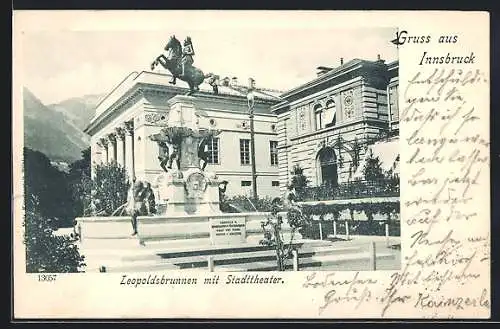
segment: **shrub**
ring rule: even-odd
[[[364,176],[366,181],[376,181],[384,178],[384,174],[383,169],[382,169],[380,160],[378,157],[374,157],[371,153],[366,160],[366,162],[363,171]]]
[[[282,204],[279,199],[275,199],[272,203],[270,213],[265,220],[260,223],[263,231],[263,239],[259,241],[261,245],[274,247],[276,253],[277,269],[279,271],[285,271],[286,267],[285,261],[291,258],[294,245],[293,243],[295,231],[300,228],[304,221],[301,212],[299,208],[289,208],[287,215],[288,223],[292,229],[290,240],[285,243],[282,231],[283,218],[279,213],[282,209]]]
[[[124,168],[114,163],[110,163],[108,164],[100,164],[95,166],[95,176],[92,180],[91,189],[91,197],[93,204],[94,212],[105,215],[110,215],[119,207],[126,203],[129,184],[126,172]]]
[[[304,200],[306,193],[307,188],[309,183],[309,179],[304,175],[303,170],[297,163],[293,168],[291,172],[292,176],[291,180],[288,186],[289,191],[290,190],[295,190],[297,200],[294,201],[300,201]]]
[[[26,246],[26,272],[31,273],[56,273],[79,272],[84,265],[84,258],[79,253],[77,245],[75,245],[75,239],[65,236],[53,236],[53,219],[42,216],[39,210],[39,202],[37,196],[31,195],[25,200],[25,218],[23,223],[24,229],[24,243]]]

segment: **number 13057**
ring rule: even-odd
[[[57,275],[55,274],[39,274],[38,277],[38,281],[41,282],[51,282],[56,280]]]

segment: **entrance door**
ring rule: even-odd
[[[333,149],[329,147],[326,147],[319,152],[318,158],[318,162],[320,169],[321,185],[331,185],[336,186],[338,181],[337,172],[336,156]]]

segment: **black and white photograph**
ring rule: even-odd
[[[101,272],[160,271],[171,269],[197,269],[209,271],[367,270],[400,268],[398,65],[397,47],[390,42],[396,28],[327,30],[312,35],[299,31],[246,30],[193,32],[179,26],[160,33],[86,32],[43,32],[25,35],[24,139],[27,267],[28,272],[97,271]],[[225,58],[237,59],[225,65]]]
[[[486,223],[489,198],[481,194],[489,180],[487,96],[489,85],[487,47],[471,35],[487,29],[482,14],[457,14],[472,23],[460,26],[443,13],[422,13],[218,11],[139,11],[124,13],[103,12],[19,14],[14,35],[14,124],[15,204],[14,233],[18,240],[14,246],[18,290],[48,299],[45,305],[34,305],[36,298],[18,305],[26,315],[42,309],[47,316],[154,317],[273,317],[382,317],[486,315],[488,311],[489,228]],[[466,310],[456,306],[467,298],[475,304]],[[78,310],[61,301],[78,297]],[[214,303],[218,295],[227,297],[230,303]]]

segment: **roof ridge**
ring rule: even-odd
[[[268,91],[281,93],[284,91],[272,88],[256,88],[261,90]]]

